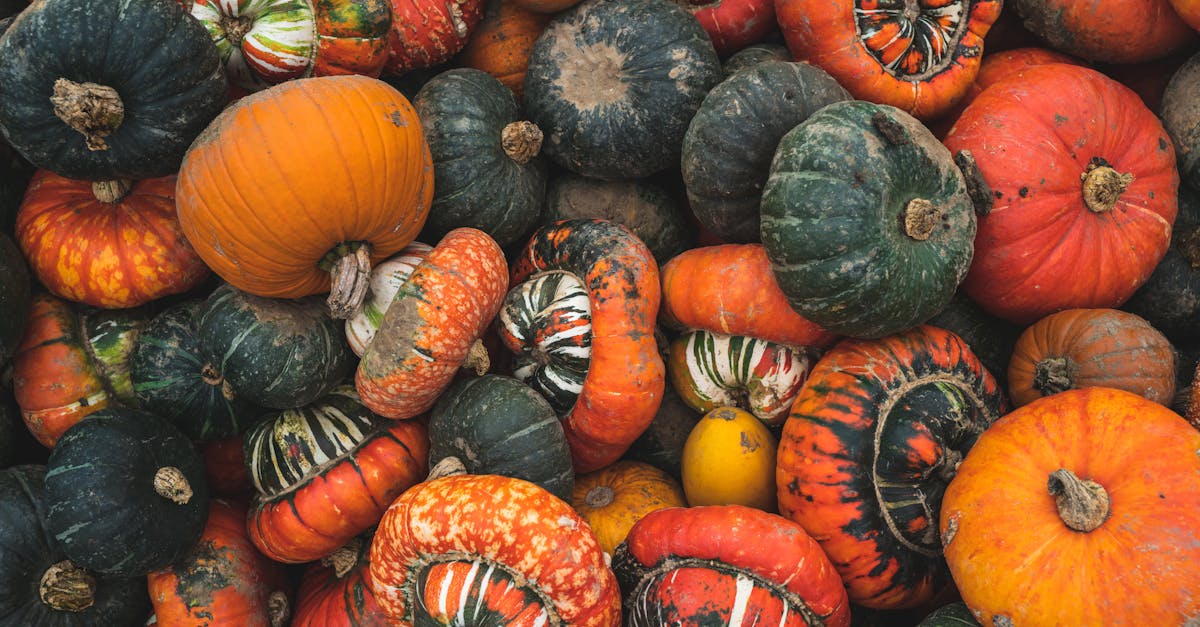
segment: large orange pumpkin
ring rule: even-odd
[[[330,305],[335,317],[349,318],[360,305],[369,281],[370,265],[384,260],[412,241],[423,225],[433,199],[432,159],[415,111],[405,96],[380,80],[353,75],[297,79],[241,99],[218,116],[189,149],[178,178],[177,199],[180,224],[197,252],[212,270],[238,289],[260,296],[294,298],[330,291]]]
[[[964,601],[983,625],[1191,625],[1200,614],[1200,455],[1200,434],[1171,410],[1136,395],[1106,387],[1067,391],[1016,409],[984,431],[959,467],[943,498],[940,525],[945,557]]]

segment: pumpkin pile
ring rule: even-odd
[[[140,626],[625,625],[989,626],[1192,625],[1200,618],[1200,3],[1166,0],[606,0],[0,0],[0,624]]]

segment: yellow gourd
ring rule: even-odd
[[[682,462],[682,484],[688,502],[690,506],[738,504],[773,512],[777,511],[775,479],[777,440],[762,423],[751,414],[737,408],[723,407],[711,411],[701,418],[689,435],[684,447]]]
[[[669,475],[656,467],[641,462],[622,460],[598,471],[577,476],[575,480],[572,505],[591,527],[604,551],[611,554],[624,539],[633,525],[649,512],[669,507],[687,507],[685,497],[678,483]]]

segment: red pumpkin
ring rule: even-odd
[[[291,623],[291,627],[386,627],[390,623],[375,599],[369,567],[370,536],[357,538],[328,557],[309,565],[302,576],[297,597],[296,609]]]
[[[685,0],[679,3],[689,9],[709,35],[718,54],[723,58],[749,45],[763,40],[776,26],[774,0]]]
[[[392,26],[389,40],[388,57],[384,72],[391,75],[401,75],[411,70],[436,66],[448,60],[465,46],[471,34],[483,16],[484,0],[389,0],[392,8]]]
[[[1053,48],[1085,59],[1113,63],[1136,63],[1161,58],[1194,44],[1197,40],[1196,34],[1173,9],[1169,0],[1016,0],[1011,7],[1023,18],[1026,28],[1038,35]]]

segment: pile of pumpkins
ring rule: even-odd
[[[972,625],[1193,625],[1200,613],[1200,233],[1200,3],[1182,0],[583,0],[0,0],[0,625]]]

